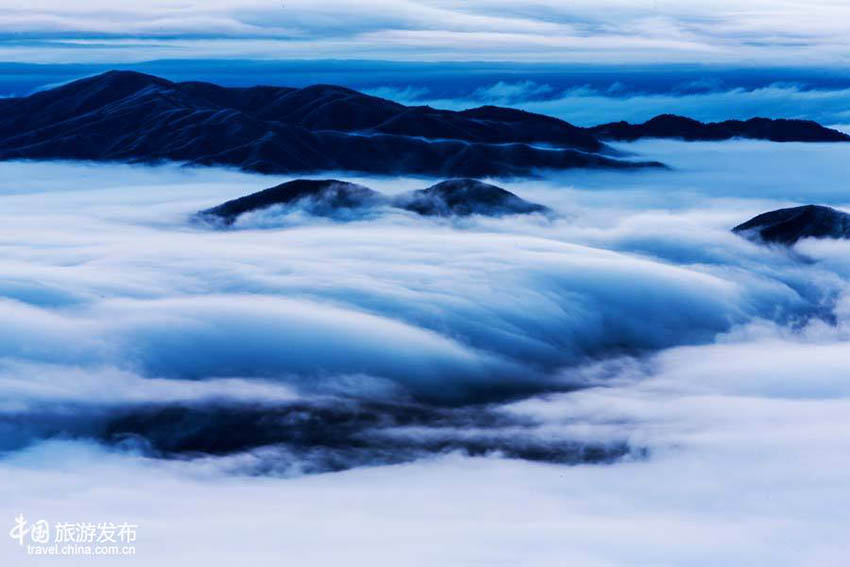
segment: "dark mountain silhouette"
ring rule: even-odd
[[[810,237],[819,238],[850,238],[850,214],[845,213],[825,206],[811,205],[776,210],[761,214],[733,228],[734,232],[757,241],[790,245],[802,238]]]
[[[298,179],[227,202],[213,208],[202,211],[198,214],[208,219],[218,219],[225,224],[232,224],[238,216],[244,213],[260,210],[276,205],[296,205],[313,215],[322,216],[332,216],[341,209],[355,209],[379,204],[385,200],[379,193],[361,185],[331,179],[319,180]]]
[[[338,86],[318,85],[298,89],[266,86],[231,88],[200,82],[177,83],[137,72],[112,71],[21,98],[0,99],[0,159],[78,159],[152,162],[172,160],[201,165],[226,165],[269,174],[334,170],[388,174],[399,173],[467,177],[529,175],[540,169],[593,168],[635,168],[662,164],[621,160],[599,139],[632,140],[643,137],[674,137],[689,140],[714,140],[745,137],[782,141],[848,141],[849,136],[809,121],[756,119],[705,124],[683,117],[663,115],[642,124],[615,123],[582,129],[561,120],[519,110],[487,106],[457,112],[421,106],[410,107]]]
[[[319,216],[340,216],[340,212],[347,212],[381,205],[406,209],[427,216],[466,216],[474,214],[497,216],[550,211],[547,207],[524,200],[514,194],[499,187],[472,179],[454,179],[441,182],[426,189],[413,191],[391,198],[364,186],[337,180],[317,180],[297,179],[271,188],[248,195],[199,212],[198,217],[216,224],[230,225],[234,223],[239,215],[281,205],[297,206],[307,213]]]
[[[236,166],[248,170],[271,173],[341,170],[459,176],[528,175],[541,168],[601,167],[629,168],[661,164],[628,162],[599,154],[609,150],[593,134],[557,119],[514,110],[486,107],[460,112],[406,106],[341,87],[319,85],[298,89],[275,87],[227,88],[200,82],[175,83],[158,77],[127,71],[113,71],[24,97],[0,100],[0,159],[35,158],[141,161],[176,160],[192,164]]]
[[[488,216],[498,216],[550,211],[547,207],[524,200],[514,194],[499,187],[472,179],[452,179],[434,185],[429,188],[415,191],[402,195],[395,199],[396,206],[424,215],[433,216],[465,216],[473,214],[480,214]]]
[[[779,142],[797,141],[804,142],[835,142],[850,141],[850,135],[825,127],[813,121],[780,119],[754,118],[745,121],[731,120],[720,122],[704,123],[685,117],[669,114],[662,114],[640,124],[631,124],[627,122],[617,122],[599,125],[588,130],[602,139],[629,141],[641,138],[678,138],[686,140],[723,140],[735,138],[761,139]]]

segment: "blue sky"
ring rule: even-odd
[[[501,61],[611,63],[709,63],[771,65],[845,65],[850,63],[849,4],[843,0],[717,0],[709,3],[686,0],[551,0],[450,2],[438,0],[179,0],[149,0],[137,3],[119,3],[109,0],[32,0],[1,0],[0,9],[0,61],[41,62],[96,62],[121,63],[157,59],[189,58],[308,59],[372,59],[414,61]]]

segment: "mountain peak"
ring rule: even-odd
[[[775,210],[761,214],[733,228],[732,231],[752,240],[790,245],[803,238],[850,238],[850,214],[839,211],[830,207],[812,204],[808,205]]]
[[[548,207],[527,201],[500,187],[470,178],[455,178],[438,183],[427,188],[399,196],[396,201],[398,206],[428,216],[466,216],[474,214],[481,214],[489,216],[498,216],[539,212],[548,212]]]
[[[662,124],[673,125],[702,125],[702,123],[694,119],[680,115],[668,113],[664,113],[655,116],[649,120],[643,123],[644,126],[649,125],[658,125]]]
[[[142,89],[152,85],[161,86],[172,86],[172,82],[160,77],[130,70],[112,70],[100,74],[80,79],[58,87],[55,91],[69,90],[80,91],[94,89],[106,89],[117,90],[124,94]]]
[[[297,179],[229,201],[217,206],[200,212],[201,218],[216,219],[226,225],[231,225],[241,214],[263,210],[276,205],[289,206],[300,204],[311,214],[318,216],[332,216],[338,209],[353,209],[376,203],[380,198],[378,193],[364,186],[334,179]]]

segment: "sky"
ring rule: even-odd
[[[712,63],[758,65],[847,65],[850,61],[850,40],[846,22],[850,20],[850,5],[841,0],[721,0],[710,2],[687,0],[527,0],[484,0],[469,2],[406,0],[315,1],[311,0],[156,0],[118,3],[105,0],[1,0],[0,11],[0,61],[41,62],[124,62],[176,58],[319,59],[372,59],[406,61],[494,61],[620,63]]]

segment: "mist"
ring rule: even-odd
[[[290,179],[222,169],[48,162],[0,162],[0,245],[4,249],[0,297],[0,502],[7,513],[83,522],[120,513],[141,524],[143,560],[170,566],[180,560],[174,549],[192,549],[195,562],[262,561],[282,552],[301,563],[339,563],[331,548],[346,548],[351,562],[563,564],[564,554],[580,565],[768,563],[773,565],[834,564],[850,552],[843,533],[849,501],[846,492],[850,315],[848,242],[803,240],[792,248],[758,245],[729,231],[758,212],[810,202],[847,209],[847,144],[699,143],[644,141],[616,146],[622,152],[666,163],[670,170],[542,172],[538,178],[486,180],[551,209],[554,214],[432,219],[387,206],[343,217],[318,217],[296,206],[247,215],[227,230],[192,221],[195,212]],[[381,177],[322,172],[393,195],[432,185],[437,179]],[[5,542],[0,556],[18,552]]]

